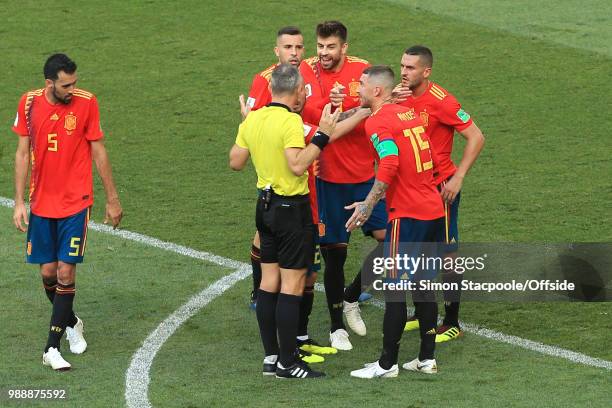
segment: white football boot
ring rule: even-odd
[[[43,354],[43,365],[47,366],[51,366],[55,370],[61,370],[59,371],[68,370],[71,368],[71,364],[66,361],[62,356],[58,349],[54,347],[50,347],[47,352]]]
[[[435,359],[429,359],[421,361],[417,358],[413,360],[402,365],[403,368],[410,371],[415,371],[424,373],[429,374],[436,374],[438,371],[436,361]]]
[[[351,371],[350,375],[353,377],[368,379],[377,378],[387,378],[398,377],[399,369],[397,364],[393,365],[390,369],[386,370],[380,366],[378,361],[377,361],[373,363],[368,363],[364,364],[364,368],[352,371]]]
[[[349,336],[345,329],[338,329],[335,331],[330,333],[330,341],[331,347],[335,348],[338,350],[347,351],[352,350],[353,347],[349,340]]]
[[[66,326],[66,336],[70,346],[70,351],[75,354],[81,354],[85,351],[87,347],[87,343],[83,336],[84,328],[83,321],[77,317],[77,322],[73,328]]]
[[[360,336],[366,336],[367,330],[365,324],[361,316],[359,302],[351,303],[344,301],[344,306],[343,311],[347,321],[348,325],[351,329],[355,333]]]

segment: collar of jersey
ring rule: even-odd
[[[271,107],[281,107],[287,109],[287,111],[292,112],[292,110],[286,105],[279,103],[275,102],[271,102],[266,106]]]

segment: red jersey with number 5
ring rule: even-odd
[[[92,157],[90,141],[100,140],[103,136],[99,121],[98,104],[95,95],[80,89],[75,89],[71,101],[67,104],[60,103],[53,105],[46,99],[44,88],[25,93],[20,100],[16,117],[12,130],[20,136],[30,138],[31,168],[29,199],[32,213],[42,217],[53,218],[64,218],[75,214],[93,204]]]
[[[435,158],[430,150],[429,139],[420,118],[414,115],[410,109],[394,104],[386,104],[366,120],[365,128],[366,132],[378,154],[380,163],[376,179],[389,184],[386,194],[386,203],[389,220],[400,218],[411,218],[421,220],[430,220],[439,218],[444,216],[444,209],[441,197],[434,184],[433,166]],[[381,169],[392,169],[383,176]],[[391,167],[385,166],[385,160],[393,163]]]
[[[443,88],[431,81],[426,91],[418,97],[410,97],[399,105],[413,109],[414,113],[420,117],[423,122],[439,160],[437,171],[436,184],[440,183],[455,173],[456,168],[451,158],[454,131],[462,132],[473,123],[469,114],[463,110],[456,98]]]

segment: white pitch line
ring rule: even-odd
[[[142,345],[133,356],[129,367],[126,373],[126,388],[125,395],[127,406],[137,408],[152,407],[148,398],[148,389],[150,381],[150,368],[157,353],[163,345],[183,323],[193,316],[214,299],[222,294],[237,282],[245,278],[251,274],[250,266],[245,264],[245,266],[230,274],[223,277],[193,297],[186,303],[164,320],[145,340]]]
[[[550,356],[559,357],[577,363],[605,369],[612,370],[612,362],[605,360],[588,356],[584,354],[534,341],[511,335],[505,334],[471,323],[460,321],[460,325],[464,331],[478,335],[486,338],[526,349]],[[379,299],[373,298],[368,302],[379,308],[384,310],[385,302]],[[324,292],[324,286],[318,282],[315,286],[317,291]],[[413,314],[414,308],[408,307],[408,314]]]
[[[235,284],[248,276],[251,272],[248,264],[161,240],[137,233],[124,230],[114,230],[106,225],[90,222],[89,226],[92,230],[101,232],[189,257],[213,263],[225,267],[235,269],[234,272],[218,280],[192,298],[162,322],[147,338],[133,356],[126,377],[126,388],[125,395],[128,407],[133,408],[151,408],[148,398],[148,387],[150,380],[150,368],[156,354],[165,342],[176,330],[179,326],[213,300]],[[465,330],[480,336],[550,356],[562,358],[579,364],[612,370],[612,362],[569,350],[505,334],[469,323],[461,322]],[[14,206],[14,201],[0,196],[0,205],[10,208]],[[373,303],[376,307],[384,308],[384,302],[374,299]],[[322,284],[317,284],[317,290],[324,291]]]

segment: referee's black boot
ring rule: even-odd
[[[296,379],[317,378],[324,377],[325,373],[312,370],[308,365],[308,364],[298,359],[294,364],[286,368],[284,368],[280,363],[277,363],[276,377],[285,379]]]

